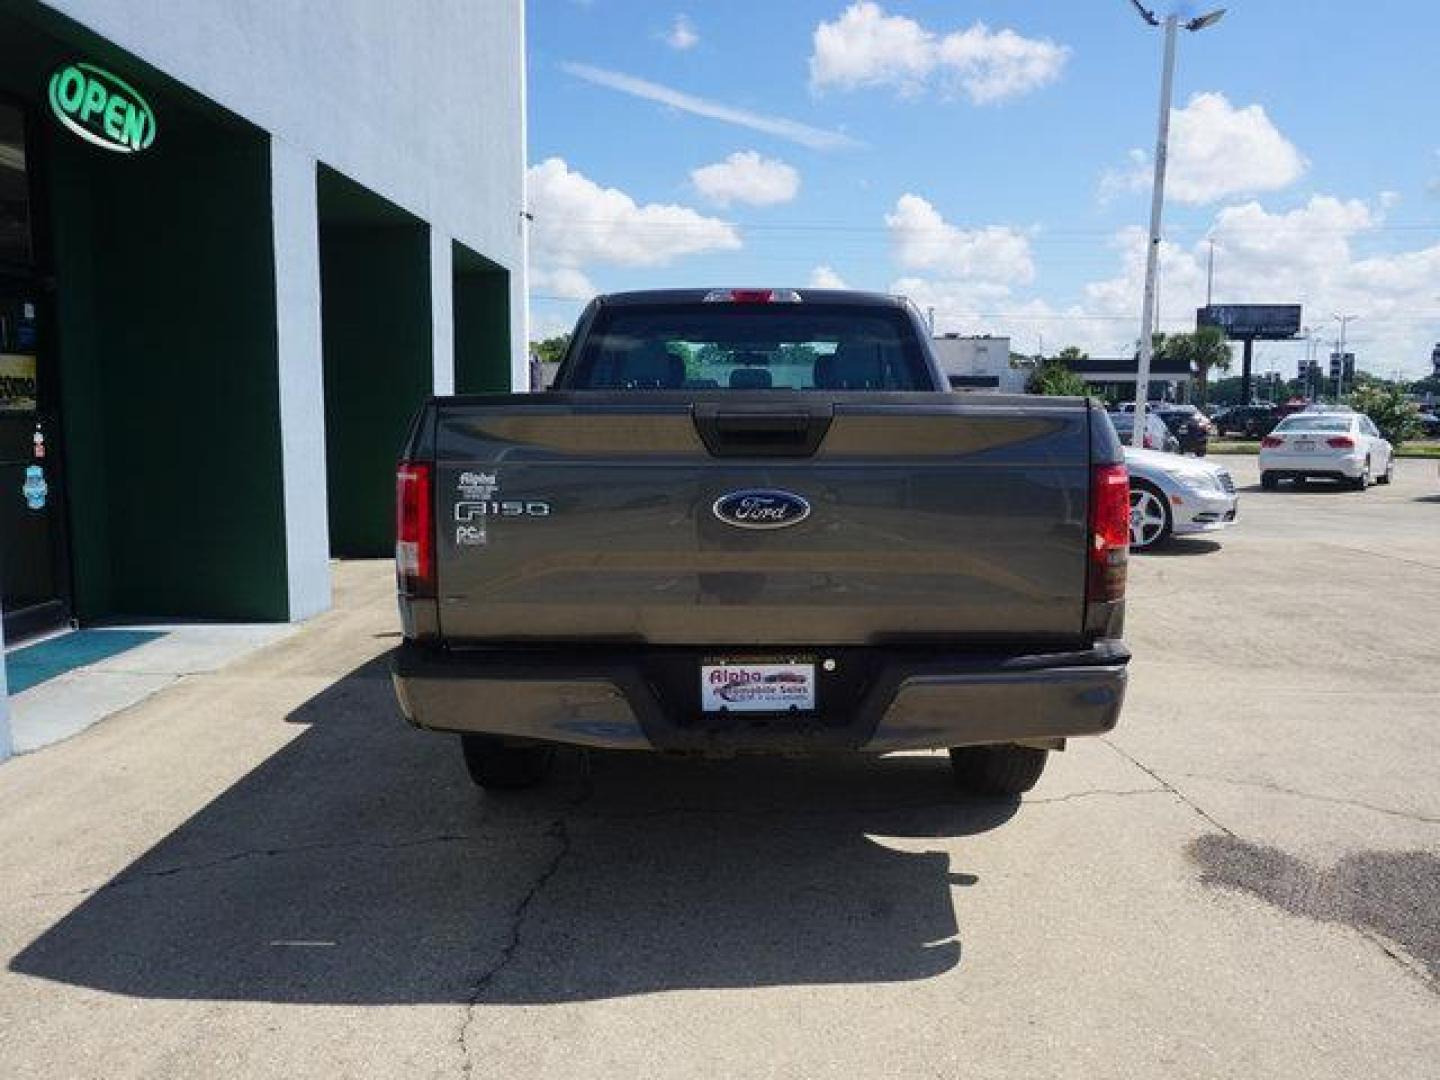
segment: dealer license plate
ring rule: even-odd
[[[709,713],[726,711],[741,712],[776,712],[813,711],[815,707],[815,663],[755,663],[723,661],[702,665],[700,670],[702,711]]]

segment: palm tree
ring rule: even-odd
[[[1208,384],[1211,370],[1228,371],[1231,365],[1231,354],[1229,345],[1221,329],[1207,326],[1198,328],[1194,333],[1167,335],[1157,345],[1156,352],[1168,358],[1185,361],[1196,374],[1200,403],[1205,403],[1208,397]]]

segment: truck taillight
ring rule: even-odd
[[[432,514],[432,468],[429,463],[402,461],[396,469],[396,568],[399,589],[404,595],[422,597],[433,596],[435,591],[434,560],[434,532]]]
[[[1129,483],[1127,469],[1123,464],[1093,466],[1090,510],[1087,602],[1108,602],[1123,599],[1125,594],[1129,543]]]

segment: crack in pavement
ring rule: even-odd
[[[394,841],[354,839],[240,850],[200,861],[126,873],[101,884],[68,889],[27,893],[22,899],[37,900],[90,896],[111,890],[131,887],[167,877],[204,872],[251,859],[349,849],[398,850],[448,843],[485,843],[499,838],[514,839],[514,823],[508,822],[493,833],[443,833]],[[554,838],[557,825],[568,827],[569,821],[594,822],[641,820],[679,815],[738,816],[772,816],[781,812],[793,817],[827,817],[857,814],[910,813],[956,808],[984,808],[996,800],[959,800],[899,806],[877,804],[824,809],[793,808],[782,805],[758,807],[671,806],[655,809],[579,814],[574,811],[594,793],[588,786],[584,796],[569,803],[560,818],[547,824],[543,835]],[[1098,796],[1120,797],[1156,793],[1170,789],[1161,787],[1123,790],[1097,789],[1050,798],[1023,799],[1023,806],[1038,806]]]
[[[583,755],[583,782],[579,794],[567,804],[546,831],[546,836],[556,841],[556,850],[543,866],[512,911],[507,938],[495,960],[479,974],[464,1005],[460,1024],[454,1041],[461,1056],[461,1075],[469,1078],[473,1073],[473,1061],[469,1044],[470,1031],[485,992],[511,963],[520,946],[525,922],[534,903],[558,872],[571,851],[570,821],[577,809],[593,795],[594,787],[589,755]]]
[[[1303,791],[1267,781],[1244,780],[1198,773],[1178,773],[1182,777],[1234,786],[1259,789],[1304,799],[1352,807],[1426,824],[1440,824],[1440,817],[1393,809],[1358,800]]]
[[[1121,756],[1161,784],[1164,788],[1232,842],[1252,851],[1262,851],[1260,847],[1240,837],[1237,833],[1221,823],[1191,798],[1161,776],[1153,769],[1114,743],[1111,739],[1102,737],[1101,741]],[[1402,952],[1397,952],[1379,932],[1354,920],[1337,920],[1343,922],[1382,952],[1385,957],[1409,978],[1417,979],[1433,991],[1440,993],[1436,980],[1422,971],[1417,971],[1413,961]],[[1189,852],[1194,859],[1198,850],[1202,850],[1207,838],[1201,837],[1190,845]],[[1203,884],[1233,884],[1229,882],[1221,882],[1208,872],[1200,877]],[[1238,882],[1239,887],[1263,896],[1263,890],[1258,886]],[[1311,914],[1281,902],[1281,908],[1295,914]],[[1287,859],[1294,858],[1278,849],[1273,849],[1277,856]],[[1240,782],[1243,786],[1268,787],[1263,784],[1247,784]],[[1305,793],[1287,791],[1286,793],[1305,797]],[[1204,779],[1193,774],[1179,774]],[[1265,897],[1274,903],[1274,897]]]
[[[1007,803],[1004,797],[974,797],[903,805],[885,804],[867,804],[825,808],[798,807],[782,804],[761,806],[723,807],[704,805],[679,805],[628,811],[595,812],[578,815],[572,819],[578,822],[598,822],[644,820],[679,815],[725,817],[772,817],[781,813],[792,818],[823,818],[859,815],[920,813],[940,810],[961,809],[982,810]],[[1020,806],[1041,806],[1094,797],[1125,797],[1169,792],[1169,788],[1158,786],[1138,789],[1093,789],[1047,798],[1022,798]]]
[[[1214,828],[1230,837],[1238,839],[1237,834],[1219,821],[1171,783],[1163,778],[1154,770],[1130,754],[1109,738],[1101,736],[1100,740],[1117,754],[1148,775],[1173,796]]]
[[[1338,550],[1354,554],[1360,554],[1383,560],[1399,562],[1412,566],[1431,571],[1440,571],[1440,566],[1430,563],[1388,553],[1359,548],[1330,541],[1321,541],[1318,546],[1334,548]]]
[[[428,845],[482,840],[489,839],[472,834],[445,833],[393,842],[366,840],[329,841],[283,847],[248,849],[203,861],[129,873],[95,886],[28,894],[25,899],[31,900],[93,895],[142,883],[155,879],[204,871],[250,859],[319,851],[364,848],[380,850],[400,850]]]

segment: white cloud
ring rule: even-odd
[[[686,15],[682,14],[676,16],[665,36],[666,43],[669,47],[678,51],[687,51],[699,43],[700,38],[691,21]]]
[[[800,176],[795,168],[779,160],[766,158],[754,151],[741,151],[732,154],[723,161],[697,168],[690,173],[692,184],[704,198],[720,206],[739,203],[757,206],[770,206],[794,200],[800,188]]]
[[[1185,204],[1206,204],[1236,195],[1280,190],[1294,183],[1304,172],[1308,164],[1297,148],[1278,130],[1260,105],[1234,107],[1222,92],[1193,94],[1186,106],[1173,110],[1166,187],[1167,196]],[[1141,150],[1131,150],[1127,167],[1106,173],[1101,180],[1102,198],[1123,190],[1149,190],[1153,167],[1150,156]]]
[[[583,270],[587,265],[664,266],[686,255],[740,249],[742,243],[734,225],[683,206],[655,203],[641,205],[622,190],[602,187],[558,158],[551,158],[527,170],[529,204],[533,219],[530,242],[532,289],[580,299],[595,292]]]
[[[1341,311],[1362,316],[1349,330],[1360,367],[1385,375],[1398,368],[1418,373],[1426,368],[1430,345],[1440,331],[1440,305],[1434,283],[1440,280],[1440,243],[1416,250],[1357,255],[1356,246],[1383,241],[1384,196],[1374,203],[1317,195],[1290,211],[1272,212],[1253,201],[1219,210],[1208,233],[1216,240],[1215,299],[1217,303],[1302,303],[1304,321],[1327,343],[1336,328],[1331,315]],[[1161,310],[1163,330],[1193,327],[1194,311],[1205,302],[1208,241],[1187,246],[1166,242],[1161,249]],[[1132,318],[1130,336],[1137,333],[1146,241],[1143,229],[1129,229],[1115,238],[1123,266],[1117,276],[1089,283],[1082,292],[1086,312]],[[1287,346],[1293,352],[1284,369],[1291,376],[1301,346]]]
[[[1023,283],[1033,280],[1034,268],[1029,240],[1024,234],[1005,226],[991,226],[967,231],[949,224],[927,199],[908,193],[898,198],[894,211],[885,217],[896,260],[902,268],[909,270],[931,270],[954,276],[989,282]]]
[[[810,70],[811,89],[839,88],[892,87],[904,96],[918,96],[934,83],[946,94],[962,92],[976,104],[990,104],[1016,97],[1055,81],[1061,73],[1071,50],[1050,40],[1026,38],[1009,29],[993,31],[980,21],[965,29],[939,35],[907,17],[887,14],[877,2],[863,0],[852,4],[832,22],[821,22],[814,31]]]
[[[1314,327],[1327,352],[1336,331],[1333,312],[1360,314],[1348,333],[1361,368],[1386,375],[1398,369],[1417,375],[1428,371],[1430,347],[1440,336],[1440,243],[1414,250],[1390,250],[1384,227],[1384,193],[1371,202],[1320,195],[1286,211],[1271,211],[1254,200],[1217,211],[1204,238],[1188,243],[1163,242],[1160,254],[1160,328],[1169,333],[1193,328],[1196,309],[1205,303],[1208,237],[1216,239],[1215,301],[1219,303],[1302,303],[1304,324]],[[1035,353],[1042,337],[1048,353],[1071,343],[1100,356],[1126,355],[1138,335],[1147,240],[1139,227],[1117,232],[1110,242],[1119,264],[1115,273],[1083,284],[1073,302],[1018,293],[1014,282],[978,280],[943,262],[928,275],[912,274],[895,279],[891,288],[936,311],[939,331],[1011,335],[1017,352]],[[1293,375],[1305,345],[1272,343],[1257,351],[1257,371],[1267,356],[1278,361],[1284,374]],[[1376,246],[1389,249],[1362,255],[1357,249]]]
[[[857,147],[862,144],[843,133],[816,128],[785,118],[756,113],[692,95],[655,83],[622,73],[589,65],[568,62],[561,65],[563,71],[587,82],[682,111],[772,135],[817,150],[832,150]]]
[[[530,270],[528,278],[530,289],[538,294],[545,294],[557,299],[570,300],[588,300],[599,292],[584,272],[574,267],[563,267],[549,268],[535,265]]]
[[[809,281],[809,287],[817,289],[848,289],[849,285],[845,281],[834,269],[827,265],[818,265],[812,270]]]

